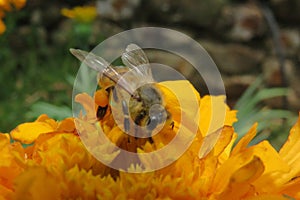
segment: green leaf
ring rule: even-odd
[[[50,104],[46,102],[38,102],[34,104],[33,104],[31,108],[31,111],[27,113],[27,117],[36,118],[40,115],[42,114],[46,114],[50,117],[59,120],[61,120],[68,117],[72,116],[72,109],[66,106],[58,106]]]
[[[234,125],[235,130],[238,134],[238,139],[244,136],[255,122],[259,123],[257,130],[258,134],[254,142],[258,142],[266,138],[270,135],[259,135],[265,130],[269,130],[272,132],[276,132],[275,128],[281,123],[273,122],[280,119],[292,119],[296,116],[293,113],[287,110],[277,109],[270,109],[262,107],[264,100],[276,97],[285,96],[289,93],[287,88],[266,88],[260,89],[262,82],[262,78],[260,75],[254,82],[244,93],[235,105],[234,109],[238,110],[237,116],[238,120]]]

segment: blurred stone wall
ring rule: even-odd
[[[292,109],[300,110],[300,65],[300,0],[292,0],[248,1],[212,0],[168,0],[162,1],[158,0],[146,1],[138,0],[130,1],[112,0],[110,1],[98,1],[98,9],[100,14],[105,20],[108,26],[111,21],[116,22],[124,29],[145,26],[156,26],[172,28],[176,30],[184,32],[199,42],[209,53],[215,62],[221,72],[225,85],[229,103],[233,105],[244,91],[259,75],[263,76],[266,87],[277,87],[286,86],[290,88],[288,98],[288,106]],[[202,93],[206,93],[202,82],[199,77],[192,77],[195,73],[181,60],[171,55],[155,55],[149,54],[152,60],[169,64],[177,69],[187,76]],[[270,9],[275,18],[275,22],[279,27],[279,40],[284,57],[284,75],[280,68],[280,64],[273,38],[273,33],[270,28],[270,24],[265,17],[266,13],[262,8],[260,2]],[[282,107],[282,100],[279,98],[268,102],[271,107]],[[113,30],[120,31],[112,27],[107,30]]]
[[[256,1],[210,0],[109,0],[98,0],[96,4],[99,14],[97,20],[93,26],[92,35],[89,41],[91,47],[98,44],[99,33],[107,37],[128,29],[145,26],[168,27],[183,32],[195,39],[209,52],[222,74],[226,89],[229,104],[233,105],[248,86],[260,75],[264,78],[266,87],[279,87],[285,85],[289,86],[288,104],[291,109],[300,109],[300,65],[300,0],[275,0],[263,1],[272,12],[280,29],[280,41],[285,59],[284,66],[285,78],[281,72],[279,60],[271,31],[264,12]],[[31,5],[32,15],[29,22],[36,24],[45,24],[45,26],[39,26],[40,35],[50,41],[63,43],[66,39],[65,34],[70,27],[70,20],[59,15],[61,7],[75,6],[74,1],[55,1],[51,4],[46,4],[40,0],[33,0]],[[161,55],[149,52],[150,60],[169,64],[180,71],[189,78],[203,95],[207,92],[200,77],[194,77],[193,69],[184,61],[171,55]],[[268,102],[271,107],[282,107],[280,99]],[[76,3],[94,3],[94,1],[76,1]],[[23,32],[29,31],[24,28]]]

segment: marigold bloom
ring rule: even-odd
[[[96,8],[93,6],[77,6],[71,9],[64,8],[61,10],[61,14],[66,17],[73,19],[76,21],[84,23],[88,23],[93,21],[96,18],[97,14]]]
[[[68,118],[59,123],[52,119],[47,116],[47,115],[43,114],[34,122],[24,123],[18,126],[13,130],[10,133],[13,139],[20,141],[25,144],[29,144],[35,141],[38,137],[39,136],[45,133],[49,133],[57,131],[74,132],[75,130],[75,126],[72,119]]]
[[[225,105],[223,97],[206,96],[198,99],[200,106],[200,115],[208,116],[212,115],[209,108],[214,101],[219,103],[218,108],[226,108],[226,118],[218,139],[210,152],[198,156],[202,145],[206,145],[204,138],[208,129],[209,118],[202,118],[199,128],[192,143],[180,158],[170,165],[159,170],[147,173],[129,173],[112,169],[104,165],[94,158],[82,143],[77,133],[79,131],[82,138],[87,133],[93,133],[88,145],[98,144],[99,150],[107,149],[107,161],[112,161],[117,158],[117,153],[110,151],[104,143],[98,143],[97,127],[101,125],[107,137],[114,143],[122,143],[124,148],[140,153],[155,151],[168,144],[172,136],[176,135],[176,129],[163,128],[160,134],[153,136],[153,143],[148,142],[132,145],[128,145],[128,138],[116,125],[109,111],[100,123],[95,116],[95,107],[101,100],[95,98],[103,98],[97,94],[92,98],[86,94],[81,94],[77,96],[76,100],[82,103],[87,115],[80,114],[79,118],[75,119],[78,131],[75,127],[74,119],[68,118],[60,122],[51,119],[45,115],[40,116],[35,122],[21,124],[9,134],[12,139],[25,143],[34,143],[24,149],[19,142],[11,143],[8,134],[0,134],[0,199],[53,199],[187,199],[230,200],[234,199],[257,200],[281,200],[293,198],[300,199],[300,118],[291,130],[288,140],[278,153],[266,140],[249,147],[248,145],[255,136],[257,124],[254,124],[247,134],[234,146],[237,136],[231,124],[236,121],[235,112],[231,110]],[[172,113],[175,123],[178,127],[180,116],[176,116],[180,108],[174,95],[161,86],[162,91],[166,101],[166,108]],[[127,171],[132,172],[143,172],[142,166],[132,164]],[[189,86],[189,82],[176,81],[167,83],[176,87]],[[141,160],[146,167],[152,163],[148,160]]]

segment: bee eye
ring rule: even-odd
[[[167,114],[165,108],[160,104],[156,104],[152,105],[149,111],[149,117],[147,121],[147,129],[151,131],[155,129],[157,126],[165,121],[167,117]],[[146,113],[145,114],[146,116]]]
[[[154,105],[150,108],[149,113],[150,117],[154,116],[158,119],[162,119],[159,121],[162,122],[163,119],[161,118],[163,118],[166,112],[164,107],[162,105],[156,104]]]
[[[152,130],[156,128],[159,122],[158,118],[155,116],[151,116],[148,121],[147,124],[147,128],[148,130]]]

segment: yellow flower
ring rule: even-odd
[[[24,7],[26,2],[26,0],[0,0],[0,10],[3,10],[7,12],[7,11],[11,11],[13,8],[18,9],[20,9]]]
[[[11,0],[11,4],[17,9],[20,9],[24,7],[26,2],[26,0]]]
[[[13,8],[17,9],[18,10],[25,6],[26,0],[0,0],[0,35],[4,33],[6,29],[6,27],[2,19],[4,18],[5,14],[5,12],[8,12],[13,10]]]
[[[13,188],[13,184],[16,177],[21,174],[21,173],[25,168],[25,153],[20,143],[16,143],[10,144],[10,139],[8,135],[9,134],[4,134],[0,133],[0,161],[1,159],[0,166],[0,197],[3,196],[4,198],[8,198],[9,196],[13,194],[14,189]]]
[[[81,103],[86,111],[86,115],[81,114],[75,121],[71,118],[58,122],[44,115],[40,116],[35,122],[21,124],[14,130],[10,134],[13,139],[26,143],[33,143],[25,148],[18,142],[10,143],[10,138],[8,134],[0,134],[0,198],[9,199],[120,199],[187,199],[230,200],[234,199],[255,200],[269,200],[300,199],[300,118],[291,131],[288,139],[278,153],[266,140],[252,146],[248,145],[255,136],[257,124],[254,124],[247,134],[234,146],[237,136],[231,124],[236,120],[235,111],[230,110],[224,102],[224,97],[205,96],[201,98],[194,88],[186,81],[169,81],[159,85],[165,99],[166,107],[171,114],[175,123],[174,129],[165,126],[157,135],[153,136],[153,143],[146,140],[130,138],[116,125],[109,109],[103,120],[97,121],[95,109],[103,96],[96,92],[94,98],[84,94],[77,95],[76,100]],[[183,87],[192,89],[196,95],[195,101],[199,102],[200,112],[200,128],[192,134],[187,123],[184,130],[186,134],[196,136],[191,144],[181,157],[167,167],[147,173],[136,173],[144,171],[143,166],[151,166],[151,160],[145,160],[141,157],[141,165],[129,165],[128,169],[129,173],[110,168],[94,158],[88,150],[99,150],[108,162],[114,162],[118,157],[118,153],[112,149],[105,143],[99,141],[99,127],[101,127],[111,142],[129,151],[141,154],[148,152],[154,152],[168,145],[171,140],[176,136],[183,115],[190,116],[187,112],[194,112],[194,110],[185,110],[179,112],[181,108],[175,95],[169,91],[167,85],[179,89]],[[225,119],[223,127],[218,133],[216,143],[211,144],[206,141],[213,138],[214,134],[209,132],[212,113],[210,108],[213,104],[219,109],[225,111]],[[212,145],[212,149],[204,154],[198,155],[202,145]],[[75,123],[81,138],[88,138],[83,144],[80,139],[75,128]],[[164,155],[156,155],[157,162],[163,161]],[[183,91],[186,100],[191,97]]]
[[[64,8],[61,10],[61,14],[66,17],[73,19],[76,21],[84,23],[88,23],[93,21],[96,17],[97,16],[97,12],[96,7],[92,6],[77,6],[71,9]]]
[[[4,33],[6,29],[6,27],[4,23],[1,19],[0,17],[0,35]],[[1,15],[1,10],[0,13]]]
[[[11,9],[10,1],[6,0],[0,0],[0,10],[5,11],[10,11]]]
[[[48,199],[59,199],[60,195],[59,191],[60,191],[62,185],[58,184],[60,180],[55,175],[48,172],[46,168],[37,166],[33,167],[29,167],[21,174],[14,180],[15,185],[13,197],[12,199],[34,200],[43,199],[47,200]]]
[[[4,18],[6,12],[12,11],[13,7],[14,8],[18,10],[25,6],[26,0],[0,0],[0,35],[5,32],[6,28],[6,27],[2,19]]]
[[[18,126],[13,130],[12,130],[10,134],[13,139],[16,140],[20,141],[25,144],[29,144],[35,141],[38,137],[39,136],[45,133],[49,133],[59,131],[71,132],[75,132],[75,126],[72,118],[68,118],[59,123],[52,119],[47,116],[47,115],[43,114],[34,122],[32,122],[24,123]]]

